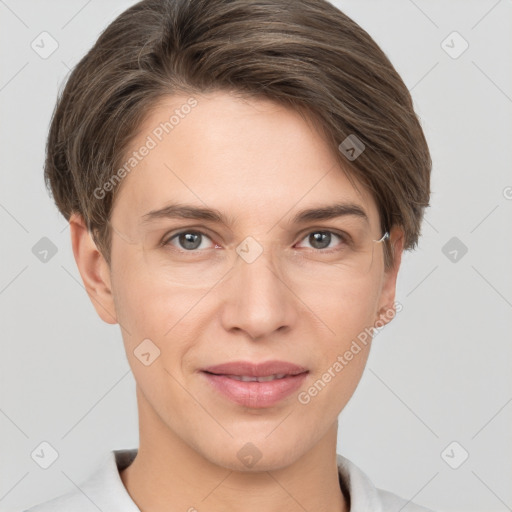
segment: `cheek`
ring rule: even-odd
[[[325,327],[326,337],[332,349],[340,349],[350,340],[366,328],[372,326],[375,320],[379,294],[379,282],[375,276],[369,275],[364,278],[347,282],[335,281],[321,291],[313,288],[301,292],[301,299],[316,315],[318,319]]]
[[[152,382],[150,389],[160,389],[159,383],[153,381],[165,378],[162,374],[162,366],[167,367],[167,363],[169,348],[173,346],[165,342],[165,333],[174,322],[172,317],[177,314],[172,306],[172,297],[161,293],[157,283],[150,279],[135,265],[127,265],[112,283],[115,300],[116,313],[121,329],[124,346],[127,357],[137,382],[145,388],[144,381]]]
[[[152,271],[145,260],[143,251],[119,246],[117,253],[112,248],[112,258],[114,271],[112,282],[117,315],[132,337],[139,336],[161,339],[177,320],[183,308],[186,292],[182,287],[169,285],[163,278]]]
[[[151,278],[135,265],[127,265],[125,269],[113,283],[117,315],[122,331],[122,335],[126,354],[135,378],[143,393],[150,401],[157,399],[164,389],[169,394],[169,381],[172,375],[180,376],[180,368],[188,350],[189,339],[182,334],[187,319],[185,306],[188,301],[183,301],[183,291],[170,289],[157,280]],[[178,404],[181,399],[181,394],[172,399]]]
[[[375,320],[375,313],[378,296],[378,283],[372,275],[349,284],[334,284],[322,293],[311,293],[304,297],[304,301],[316,313],[321,324],[322,336],[317,331],[317,344],[322,347],[321,354],[315,366],[315,389],[310,389],[311,393],[307,392],[308,396],[320,406],[330,408],[334,412],[346,404],[354,391],[360,379],[367,361],[371,344],[372,327]]]
[[[205,292],[167,283],[158,277],[147,272],[143,265],[138,265],[136,260],[131,264],[126,264],[113,281],[113,288],[118,320],[121,326],[126,353],[130,359],[134,359],[134,353],[143,341],[149,339],[158,349],[153,349],[158,353],[159,363],[170,371],[177,370],[179,365],[186,364],[187,352],[193,347],[196,336],[194,331],[200,320],[200,307],[195,307]]]
[[[146,337],[155,336],[161,329],[154,321],[155,317],[157,318],[167,309],[166,305],[155,284],[145,277],[142,272],[137,272],[133,266],[131,271],[126,271],[119,275],[113,284],[117,316],[120,324],[125,328],[123,333],[133,338],[141,336]]]

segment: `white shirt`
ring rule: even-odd
[[[137,453],[137,449],[112,450],[102,463],[80,487],[58,497],[40,504],[23,512],[99,512],[140,512],[128,493],[121,479],[119,471],[130,465]],[[398,512],[402,510],[406,512],[433,512],[432,510],[419,506],[392,493],[376,488],[365,473],[349,460],[337,453],[337,460],[340,482],[346,489],[350,497],[350,512]]]

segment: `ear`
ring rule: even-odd
[[[77,214],[72,214],[69,220],[72,247],[76,263],[82,279],[86,291],[98,314],[103,321],[110,324],[116,324],[117,320],[111,287],[110,272],[110,267],[97,247],[81,216]]]
[[[396,292],[396,284],[398,272],[401,262],[404,245],[404,234],[403,229],[398,226],[394,226],[391,230],[389,240],[394,257],[393,266],[384,271],[379,301],[377,314],[374,325],[377,328],[382,327],[391,321],[396,314],[395,298]]]

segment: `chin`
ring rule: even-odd
[[[260,430],[258,435],[231,438],[224,443],[217,444],[214,452],[208,450],[202,455],[215,465],[234,471],[243,472],[257,472],[278,470],[292,464],[303,455],[307,448],[299,449],[303,447],[299,441],[304,439],[303,434],[296,437],[286,433],[279,436],[273,433],[268,437],[268,433]]]

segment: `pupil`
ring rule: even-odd
[[[200,244],[200,236],[199,234],[189,233],[184,233],[179,236],[180,242],[183,247],[187,249],[196,249]]]
[[[328,247],[330,243],[331,239],[331,235],[330,233],[322,232],[315,232],[317,233],[312,233],[310,236],[310,242],[313,247],[317,249]]]

